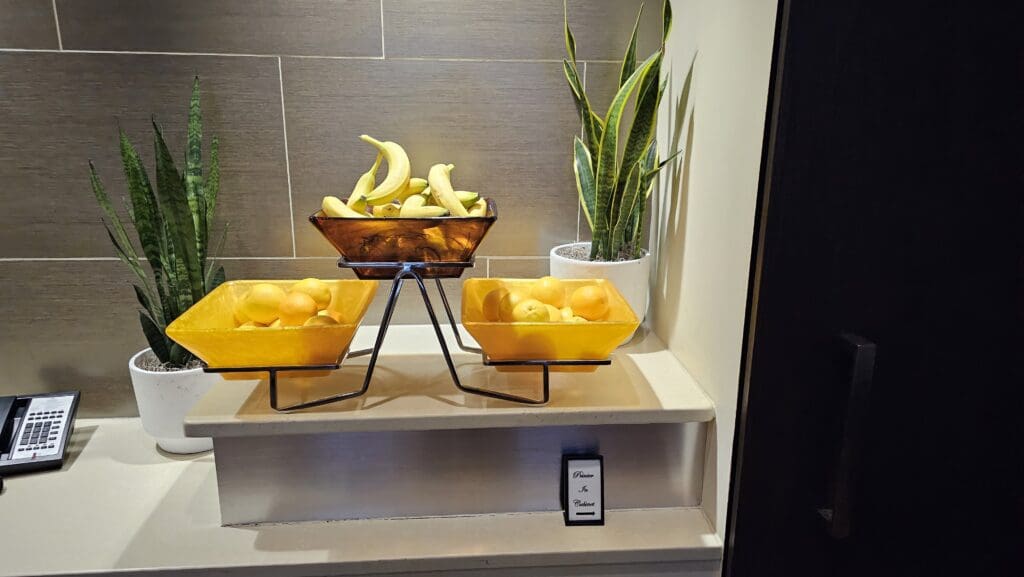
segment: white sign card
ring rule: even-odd
[[[564,456],[563,461],[562,500],[566,525],[604,525],[604,504],[603,459],[598,455],[587,455],[585,456]]]

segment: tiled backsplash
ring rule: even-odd
[[[562,72],[562,0],[217,0],[0,0],[0,366],[0,394],[70,389],[83,390],[83,415],[133,415],[136,411],[126,367],[130,355],[144,346],[128,271],[114,258],[87,180],[87,161],[92,158],[113,197],[125,192],[117,150],[116,126],[123,127],[151,163],[150,114],[163,124],[172,150],[181,150],[191,76],[201,76],[206,133],[220,137],[222,180],[219,220],[230,227],[223,259],[229,278],[288,278],[349,276],[335,267],[335,252],[306,221],[324,194],[346,195],[375,152],[357,138],[361,132],[402,143],[410,153],[415,175],[442,160],[455,163],[455,184],[496,199],[500,219],[480,248],[477,267],[465,276],[534,276],[546,273],[549,247],[579,238],[579,217],[571,167],[571,138],[581,130]],[[568,6],[585,77],[595,100],[605,106],[614,93],[619,65],[639,0],[571,0]],[[640,51],[649,54],[658,39],[658,3],[649,2],[642,22]],[[426,322],[415,293],[407,290],[396,317],[399,322]],[[379,318],[383,297],[380,293],[367,319]],[[460,282],[448,281],[449,293],[457,298]]]

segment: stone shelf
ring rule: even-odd
[[[630,344],[617,350],[610,366],[600,367],[592,373],[551,373],[551,401],[545,406],[529,406],[462,393],[452,383],[431,327],[424,325],[395,325],[389,330],[369,392],[362,397],[289,414],[277,413],[269,407],[267,381],[224,380],[194,408],[186,420],[186,432],[191,436],[233,437],[380,431],[411,431],[491,428],[708,422],[714,418],[714,406],[687,371],[652,333],[638,334]],[[282,403],[314,398],[360,387],[367,357],[349,360],[344,369],[320,378],[280,379]],[[481,365],[480,356],[459,352],[453,354],[464,384],[532,395],[540,388],[540,373],[503,373]],[[377,326],[361,327],[352,346],[356,349],[371,346]],[[450,347],[457,351],[449,328],[445,328]]]

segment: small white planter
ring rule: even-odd
[[[576,246],[582,246],[589,253],[591,242],[581,242],[557,246],[550,250],[550,274],[555,277],[570,279],[606,279],[611,281],[623,296],[641,322],[645,319],[648,307],[650,288],[650,271],[651,261],[650,254],[645,251],[642,257],[634,260],[605,262],[573,259],[566,256]]]
[[[155,439],[159,448],[169,453],[188,454],[211,450],[213,446],[212,438],[191,438],[185,436],[183,421],[191,407],[222,377],[216,374],[204,373],[201,368],[170,372],[158,372],[141,369],[136,365],[139,359],[151,351],[147,348],[133,356],[129,362],[129,369],[141,419],[144,430]]]

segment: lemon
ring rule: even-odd
[[[534,282],[530,289],[530,296],[535,299],[558,308],[565,306],[565,296],[566,290],[561,280],[557,278],[549,276],[545,276]]]
[[[563,307],[559,310],[560,314],[560,320],[565,321],[569,321],[575,316],[576,316],[574,312],[571,307],[565,306],[567,307]]]
[[[527,297],[524,293],[517,291],[510,291],[502,297],[499,304],[499,317],[501,321],[508,322],[513,321],[513,310],[518,304],[527,299]]]
[[[332,296],[330,287],[327,283],[315,278],[306,278],[294,284],[291,288],[291,292],[300,292],[309,295],[316,302],[318,310],[324,310],[331,304]]]
[[[304,322],[303,326],[327,326],[338,325],[338,322],[332,317],[328,315],[317,315],[311,317]]]
[[[485,320],[491,322],[501,321],[500,306],[503,297],[509,293],[508,289],[501,287],[492,290],[486,294],[483,300],[482,310]]]
[[[538,300],[534,299],[524,299],[515,306],[512,312],[512,317],[515,322],[549,322],[551,317],[546,305]]]
[[[279,318],[269,325],[268,324],[269,328],[281,328],[282,326],[282,322],[280,318]]]
[[[567,322],[574,323],[585,323],[589,322],[585,318],[578,316],[573,316],[572,318],[567,321]]]
[[[609,312],[608,296],[604,288],[596,285],[586,285],[575,290],[570,299],[570,305],[575,314],[587,320],[593,321],[603,319]]]
[[[268,325],[279,317],[279,308],[285,297],[285,291],[278,286],[267,283],[261,283],[253,286],[243,299],[240,306],[240,313],[250,320],[263,324]]]
[[[280,308],[280,319],[284,326],[302,326],[309,318],[317,315],[317,302],[309,295],[302,292],[289,292],[281,303]]]
[[[560,322],[562,319],[562,314],[559,308],[549,304],[544,304],[549,313],[549,322]]]

